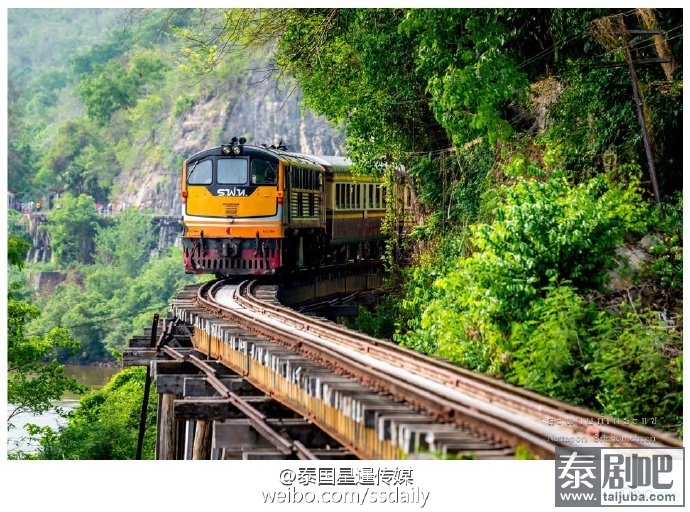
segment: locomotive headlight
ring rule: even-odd
[[[231,152],[231,146],[227,145],[222,145],[221,148],[223,154],[225,155],[229,155]]]
[[[241,148],[238,146],[233,146],[232,149],[233,154],[236,155],[240,155],[241,151]]]

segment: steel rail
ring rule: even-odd
[[[419,384],[401,379],[391,378],[390,374],[372,366],[372,360],[363,362],[356,356],[343,355],[337,346],[324,347],[324,340],[310,341],[305,337],[295,342],[293,332],[286,336],[285,329],[268,324],[262,316],[239,305],[235,307],[221,306],[211,298],[225,284],[221,281],[204,285],[200,288],[197,300],[203,305],[216,314],[238,323],[244,328],[300,352],[321,363],[360,378],[364,383],[416,406],[445,421],[452,421],[487,438],[513,446],[523,443],[535,454],[542,457],[552,457],[555,452],[555,445],[547,439],[546,428],[536,424],[532,424],[532,431],[528,431],[524,426],[516,424],[510,414],[503,411],[496,411],[492,416],[476,409],[482,405],[477,401],[469,405],[452,401],[422,388]],[[246,283],[240,283],[239,289]]]
[[[569,404],[558,401],[490,377],[472,372],[384,340],[374,338],[358,332],[299,313],[291,309],[260,300],[252,292],[258,281],[240,283],[235,299],[245,307],[277,319],[298,329],[332,340],[380,360],[385,361],[425,377],[446,387],[468,392],[492,402],[504,404],[512,410],[517,410],[535,417],[542,416],[560,422],[574,425],[573,434],[586,434],[591,437],[625,438],[633,434],[640,438],[654,438],[657,442],[643,442],[644,446],[669,446],[682,447],[682,441],[676,437],[661,431],[634,424],[619,427],[621,421]]]
[[[662,432],[635,425],[623,428],[612,425],[616,420],[524,390],[489,377],[475,374],[383,340],[379,340],[256,298],[253,292],[258,282],[245,281],[237,284],[233,294],[234,304],[222,305],[215,301],[215,296],[228,282],[223,280],[204,284],[198,290],[197,301],[215,314],[239,322],[245,328],[301,352],[318,361],[353,375],[369,385],[398,397],[441,418],[460,424],[478,433],[511,445],[525,444],[538,456],[554,456],[556,446],[583,446],[583,441],[569,442],[567,436],[581,434],[595,442],[597,436],[603,439],[628,439],[622,446],[682,446],[680,440]],[[639,443],[630,441],[631,434],[661,441]],[[564,430],[561,421],[569,426]],[[294,336],[298,330],[303,336]]]

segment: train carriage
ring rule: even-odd
[[[385,207],[383,184],[369,178],[355,178],[350,174],[348,160],[338,157],[317,157],[244,144],[244,139],[234,139],[231,143],[202,151],[188,158],[182,167],[183,247],[185,270],[189,273],[213,273],[217,275],[267,274],[283,269],[318,266],[324,263],[377,256],[382,245],[380,226]]]
[[[355,176],[350,173],[350,163],[345,157],[318,157],[323,163],[326,170],[326,230],[329,235],[333,258],[337,261],[344,261],[355,259],[377,258],[383,253],[383,238],[381,234],[381,223],[386,211],[386,196],[385,185],[374,178],[367,176]]]

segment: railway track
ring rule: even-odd
[[[276,296],[276,287],[257,280],[237,283],[222,280],[200,285],[193,302],[209,313],[274,344],[274,348],[242,345],[241,340],[236,340],[237,349],[260,359],[294,384],[298,379],[290,371],[298,367],[289,364],[290,358],[307,358],[318,372],[329,369],[351,387],[347,402],[353,410],[374,403],[371,409],[391,407],[401,420],[386,424],[385,415],[374,415],[380,431],[393,446],[381,453],[356,447],[338,425],[321,425],[361,456],[401,455],[425,449],[442,454],[464,452],[461,444],[481,446],[486,453],[497,457],[512,454],[516,447],[522,445],[539,458],[553,458],[557,447],[597,446],[646,447],[682,446],[682,442],[671,435],[639,425],[632,425],[577,407],[556,401],[488,377],[476,374],[385,341],[369,337],[336,324],[298,313],[281,305]],[[211,327],[206,340],[207,352],[223,360],[228,359],[219,343],[232,344],[219,327]],[[367,425],[368,417],[359,418],[356,411],[351,416]],[[292,363],[310,364],[301,359]],[[386,428],[398,431],[386,434]],[[385,404],[382,397],[387,397],[390,403]],[[204,340],[197,347],[203,350]],[[312,418],[318,423],[324,419]]]

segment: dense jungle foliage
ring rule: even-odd
[[[679,10],[460,9],[454,10],[310,9],[283,10],[267,19],[261,12],[226,12],[226,19],[242,18],[249,35],[268,34],[277,39],[276,65],[303,88],[306,105],[345,128],[347,151],[361,172],[383,172],[390,184],[402,183],[413,190],[413,203],[406,209],[390,194],[388,228],[393,236],[402,219],[409,227],[401,248],[412,256],[413,266],[399,269],[394,256],[400,253],[401,238],[394,236],[391,249],[392,291],[374,314],[364,310],[356,324],[379,336],[563,400],[583,405],[623,419],[682,432],[682,125],[682,23]],[[627,66],[594,67],[599,63],[625,62],[622,33],[631,28],[663,28],[665,37],[637,36],[630,41],[636,58],[673,57],[673,64],[637,67],[663,204],[655,206]]]
[[[385,228],[389,236],[390,292],[374,311],[362,309],[355,325],[373,334],[548,395],[618,417],[682,433],[682,11],[670,9],[270,9],[112,11],[40,11],[38,20],[55,34],[43,41],[34,18],[10,13],[8,184],[21,201],[36,201],[58,191],[60,208],[48,214],[54,257],[50,265],[28,265],[26,270],[59,269],[70,276],[51,296],[35,296],[24,273],[10,265],[11,294],[36,308],[20,324],[38,338],[63,325],[81,361],[102,360],[118,353],[133,330],[143,327],[185,281],[175,252],[152,259],[147,211],[128,211],[110,222],[96,215],[95,203],[105,204],[121,191],[117,179],[121,169],[133,169],[145,159],[175,175],[182,156],[172,153],[171,127],[202,99],[226,94],[227,79],[240,71],[246,54],[261,55],[266,69],[303,93],[305,107],[327,118],[345,134],[346,151],[359,173],[375,173],[411,191],[410,205],[390,192]],[[112,429],[128,426],[127,399],[118,400],[137,380],[128,373],[97,398],[87,399],[60,436],[45,438],[44,456],[75,457],[125,456],[128,434],[111,434],[119,446],[102,445],[88,420],[114,408]],[[635,59],[671,58],[669,63],[636,66],[663,204],[655,204],[622,41],[625,29],[664,29],[661,36],[633,35],[631,45]],[[26,240],[26,223],[22,215],[9,212],[9,235]],[[58,29],[77,16],[79,30]],[[83,451],[77,446],[79,438],[90,439]]]
[[[48,221],[40,230],[47,230],[53,255],[49,263],[26,262],[21,270],[15,264],[9,266],[9,328],[11,343],[8,362],[9,400],[17,412],[45,413],[66,390],[84,392],[83,387],[64,377],[63,362],[116,364],[119,353],[130,337],[150,325],[154,311],[165,315],[170,300],[183,285],[194,281],[180,270],[181,252],[179,247],[157,252],[150,209],[117,207],[117,215],[103,215],[106,203],[112,203],[121,191],[121,172],[146,164],[166,167],[168,175],[177,177],[182,156],[163,149],[172,145],[170,126],[199,98],[211,93],[217,82],[211,79],[202,85],[180,81],[174,55],[179,47],[165,22],[173,20],[183,26],[194,11],[153,11],[147,15],[140,11],[83,9],[79,10],[13,10],[9,13],[8,182],[12,195],[8,218],[9,246],[24,255],[31,240],[27,210],[44,211]],[[70,431],[58,437],[39,429],[30,429],[30,434],[44,439],[43,457],[74,458],[133,458],[125,444],[136,432],[124,418],[121,422],[115,413],[138,418],[142,390],[137,396],[134,377],[123,375],[118,382],[84,398],[85,402],[69,418]],[[51,293],[38,291],[31,284],[42,271],[56,271],[64,278]],[[16,256],[16,263],[24,263],[23,256]],[[79,446],[89,435],[92,441]]]
[[[141,409],[146,371],[142,368],[127,368],[117,373],[104,388],[90,393],[81,399],[79,406],[67,415],[68,425],[56,432],[48,428],[34,432],[42,435],[40,439],[41,448],[38,455],[39,459],[63,460],[67,459],[94,460],[111,460],[134,459],[136,454]],[[156,407],[157,393],[152,393],[149,404],[141,459],[155,459],[156,425]]]
[[[191,279],[180,272],[180,249],[157,255],[150,210],[112,203],[121,191],[121,172],[144,164],[165,166],[167,175],[177,177],[182,156],[162,149],[172,146],[169,127],[199,98],[209,94],[218,83],[212,79],[199,86],[180,79],[175,54],[180,49],[168,23],[181,27],[199,19],[196,11],[58,10],[12,10],[9,17],[11,41],[9,55],[9,184],[15,206],[21,204],[22,213],[9,209],[7,234],[30,242],[27,208],[46,212],[48,222],[46,227],[53,255],[51,263],[27,263],[24,274],[10,268],[10,279],[18,294],[38,307],[41,313],[33,316],[27,326],[29,333],[43,334],[56,326],[64,326],[79,346],[74,354],[61,353],[61,359],[84,363],[113,361],[131,334],[150,324],[153,311],[164,313],[170,298]],[[35,293],[28,281],[43,271],[59,271],[66,279],[51,293]],[[107,204],[119,215],[104,216]]]

